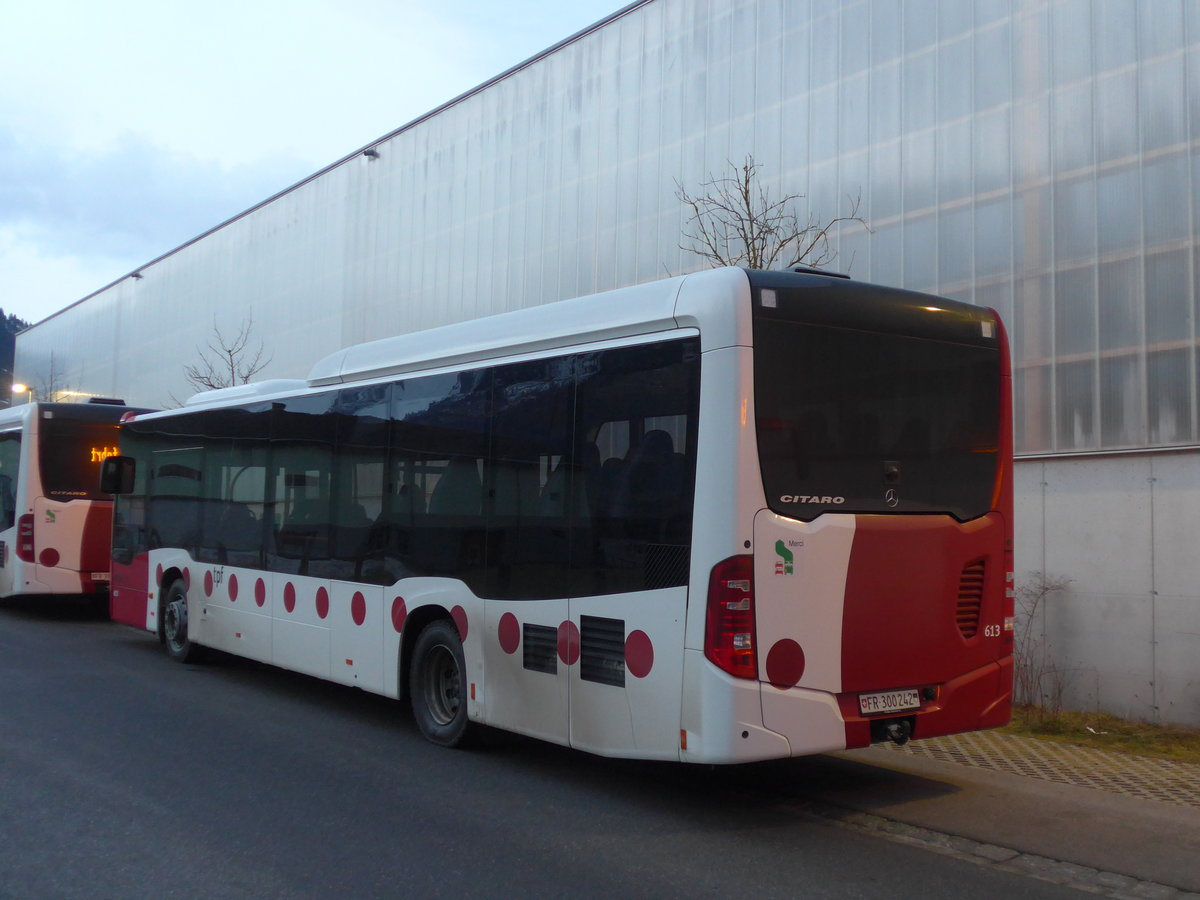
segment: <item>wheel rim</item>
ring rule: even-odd
[[[460,706],[461,688],[461,674],[456,660],[452,652],[444,644],[430,648],[426,656],[423,675],[425,703],[431,716],[437,724],[442,726],[450,724],[456,717]]]
[[[186,642],[187,632],[187,617],[186,600],[177,598],[168,603],[165,611],[164,634],[170,647],[174,651],[180,651]]]

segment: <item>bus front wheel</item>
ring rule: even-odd
[[[163,604],[162,619],[163,642],[169,657],[178,662],[185,663],[198,661],[201,654],[201,648],[190,641],[188,635],[188,611],[186,590],[182,581],[177,579],[169,587]]]
[[[425,738],[437,745],[447,747],[460,747],[467,741],[469,724],[465,688],[467,679],[462,644],[455,627],[449,620],[438,620],[427,625],[420,633],[413,649],[409,683],[412,708],[418,726]]]

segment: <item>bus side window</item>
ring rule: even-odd
[[[7,529],[13,527],[16,521],[16,488],[18,481],[20,460],[21,438],[20,432],[11,432],[0,435],[0,527]]]

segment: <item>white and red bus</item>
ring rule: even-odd
[[[0,410],[0,597],[39,595],[95,597],[102,600],[108,592],[112,510],[112,498],[99,492],[101,460],[117,453],[118,419],[131,410],[119,401],[96,400],[88,403],[32,403]]]
[[[1004,329],[992,310],[806,271],[756,273],[730,267],[354,346],[318,362],[305,381],[269,382],[197,395],[182,410],[139,416],[122,427],[122,456],[105,465],[110,486],[118,490],[111,606],[112,618],[156,632],[178,661],[211,647],[411,702],[419,728],[435,744],[456,745],[480,722],[604,755],[724,763],[775,758],[994,727],[1010,717],[1012,674],[1010,374]]]

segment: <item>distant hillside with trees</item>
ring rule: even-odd
[[[13,370],[15,358],[15,337],[17,333],[29,327],[29,323],[12,314],[6,314],[0,307],[0,393],[0,406],[8,406],[11,399],[11,386],[13,379]]]

